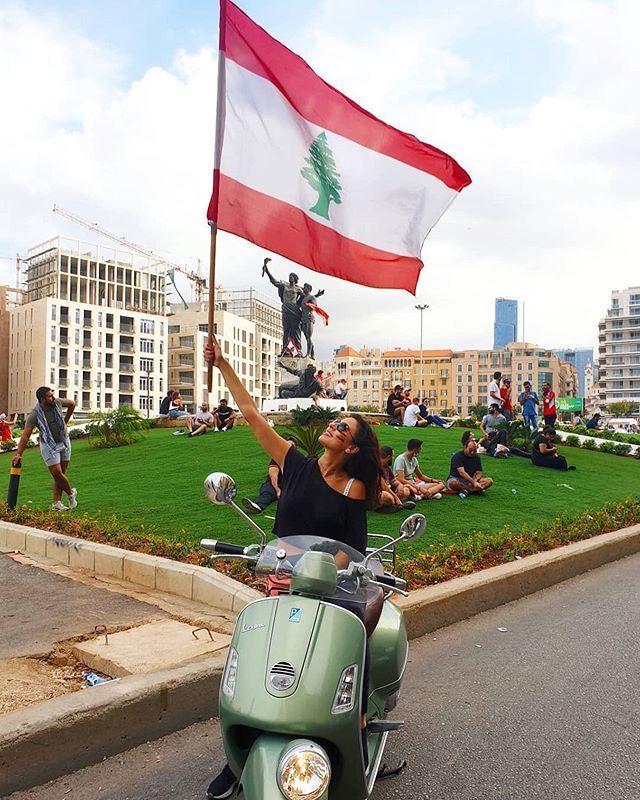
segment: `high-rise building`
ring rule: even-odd
[[[518,339],[518,300],[503,298],[496,298],[495,303],[494,332],[494,340],[493,349],[495,350],[503,348]]]
[[[165,279],[147,257],[138,256],[124,248],[104,247],[74,239],[56,237],[28,250],[25,288],[26,302],[10,310],[9,347],[9,407],[11,411],[25,412],[33,408],[35,388],[49,384],[59,397],[73,399],[80,412],[130,405],[143,411],[157,407],[166,389],[167,363],[166,358]]]
[[[606,316],[599,322],[599,399],[605,405],[619,401],[627,401],[636,403],[640,402],[640,286],[620,291],[612,291],[611,303]]]
[[[570,348],[566,349],[557,349],[553,351],[559,358],[569,363],[575,367],[578,375],[578,381],[579,385],[578,392],[579,396],[584,397],[588,396],[586,381],[586,373],[587,367],[591,367],[591,377],[593,377],[593,373],[594,353],[593,348]]]

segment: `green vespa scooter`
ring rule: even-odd
[[[224,473],[212,473],[205,481],[205,493],[213,503],[230,505],[260,533],[261,543],[246,547],[205,538],[200,545],[217,557],[242,559],[257,575],[274,578],[277,585],[288,584],[288,592],[252,602],[239,614],[223,674],[220,692],[220,719],[226,756],[248,800],[365,800],[371,796],[377,777],[382,777],[381,762],[388,735],[402,727],[402,722],[387,720],[387,714],[395,708],[409,650],[401,609],[388,600],[393,592],[405,594],[406,583],[382,567],[395,553],[395,543],[416,539],[427,528],[424,516],[416,513],[403,521],[398,537],[363,555],[342,543],[316,536],[295,536],[266,543],[266,534],[235,504],[236,483]],[[363,713],[367,719],[364,736],[361,723]]]

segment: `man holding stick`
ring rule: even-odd
[[[72,487],[66,475],[71,455],[71,445],[66,426],[75,408],[75,403],[68,399],[56,399],[50,387],[40,386],[36,392],[37,404],[32,412],[26,419],[24,431],[18,444],[17,452],[12,461],[14,467],[20,467],[23,453],[35,427],[39,430],[41,455],[53,478],[53,510],[62,511],[77,507],[77,490]],[[69,506],[65,506],[61,500],[63,491],[69,497]],[[67,409],[63,418],[62,408]]]

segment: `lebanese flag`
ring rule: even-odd
[[[211,225],[239,236],[320,273],[372,287],[405,289],[414,294],[422,265],[420,254],[425,237],[460,191],[472,180],[451,156],[380,121],[316,75],[302,59],[264,31],[229,0],[220,0],[220,40],[214,183],[207,216]]]

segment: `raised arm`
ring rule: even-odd
[[[266,274],[271,284],[277,288],[279,288],[282,286],[282,282],[277,280],[273,277],[265,263],[263,269],[263,273]]]
[[[260,413],[248,392],[229,363],[224,357],[220,346],[215,337],[211,335],[211,341],[205,345],[204,355],[206,362],[219,369],[230,392],[243,416],[254,432],[259,443],[277,464],[282,468],[287,453],[292,444],[280,436],[271,428],[266,420]]]

